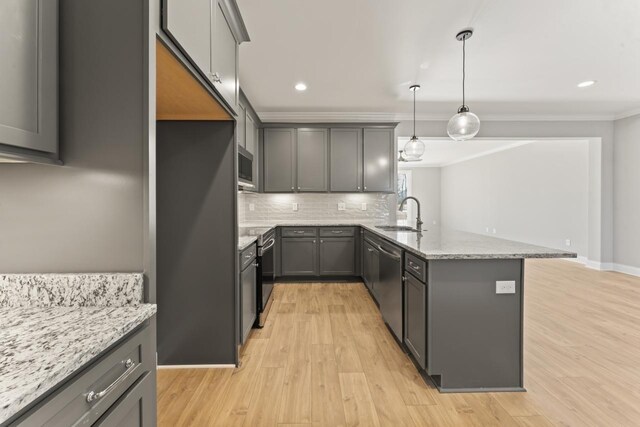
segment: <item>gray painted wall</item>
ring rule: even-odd
[[[143,150],[144,126],[142,102],[145,66],[145,34],[141,24],[144,15],[143,2],[118,0],[116,8],[113,2],[62,1],[60,7],[60,141],[64,168],[32,164],[0,164],[0,272],[76,272],[99,271],[143,271]],[[114,22],[118,22],[118,31],[114,31]]]
[[[640,134],[640,115],[615,121],[614,167],[614,263],[626,266],[640,268]]]
[[[412,177],[412,187],[409,195],[416,197],[421,203],[421,214],[425,229],[429,229],[429,227],[434,225],[433,220],[439,225],[441,222],[441,168],[437,167],[422,167],[420,168],[405,168],[399,169],[399,173],[404,170],[410,170]],[[409,220],[413,222],[416,219],[412,216]],[[412,212],[417,212],[414,207]]]
[[[495,227],[498,237],[561,249],[570,249],[585,257],[588,253],[589,151],[588,141],[540,141],[448,166],[442,168],[442,218],[444,226],[485,235],[487,226],[491,235]],[[566,248],[565,239],[571,239],[571,248]]]
[[[591,168],[590,183],[589,232],[590,248],[589,259],[599,263],[611,263],[613,259],[613,165],[614,123],[610,121],[483,121],[478,137],[499,138],[573,138],[580,137],[601,139],[601,149],[599,143],[590,143],[590,160]],[[447,121],[418,121],[416,125],[416,132],[418,136],[429,137],[447,137],[446,130]],[[412,121],[401,121],[396,130],[396,136],[410,136],[412,132]]]

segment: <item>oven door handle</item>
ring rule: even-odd
[[[273,238],[269,240],[265,246],[263,246],[262,251],[264,252],[272,248],[275,244],[275,239]]]

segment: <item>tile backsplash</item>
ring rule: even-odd
[[[390,216],[395,215],[396,194],[372,193],[346,193],[342,194],[317,193],[283,193],[271,194],[240,192],[238,196],[238,214],[239,222],[300,220],[362,220],[366,221],[379,220],[383,221],[396,220]],[[339,210],[339,204],[344,203],[344,210]],[[293,207],[297,203],[297,212]],[[364,204],[366,204],[366,210],[362,210]]]

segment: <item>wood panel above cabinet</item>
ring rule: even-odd
[[[264,192],[395,192],[395,153],[394,124],[361,127],[337,125],[302,125],[298,127],[284,127],[280,125],[268,124],[264,131],[263,152],[263,172],[265,183]]]

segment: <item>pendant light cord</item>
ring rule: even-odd
[[[416,94],[416,90],[414,87],[413,94],[413,134],[414,138],[416,134],[415,128],[416,122],[416,106],[415,102]]]
[[[466,60],[466,51],[465,53],[466,38],[463,38],[463,75],[462,82],[463,106],[466,105],[465,102],[465,80],[466,74],[465,76]]]

